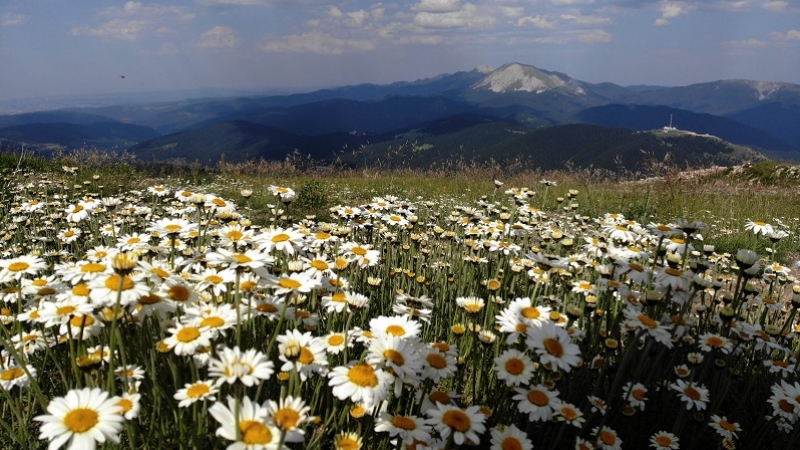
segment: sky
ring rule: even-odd
[[[125,1],[107,0],[0,0],[0,100],[217,88],[241,90],[280,89],[298,91],[351,84],[408,81],[472,69],[484,64],[495,67],[513,61],[567,74],[582,81],[677,86],[733,78],[800,83],[800,0],[778,1],[744,0],[655,1],[651,0],[424,0],[381,2],[366,0],[191,0]]]

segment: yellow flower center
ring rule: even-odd
[[[298,360],[301,364],[308,365],[312,364],[314,361],[314,354],[306,347],[301,347],[299,356]]]
[[[217,275],[210,275],[206,277],[203,280],[212,284],[219,284],[223,282],[223,278]]]
[[[641,322],[646,326],[649,328],[654,329],[658,327],[658,323],[656,321],[649,317],[645,315],[642,314],[637,316],[640,322]]]
[[[188,300],[190,297],[190,292],[185,286],[179,285],[175,285],[170,288],[168,292],[169,297],[174,300],[180,302]]]
[[[287,234],[283,233],[275,235],[271,238],[272,242],[277,243],[288,241],[291,237]]]
[[[99,418],[97,412],[91,409],[85,408],[78,408],[69,412],[64,418],[64,424],[68,429],[74,433],[83,433],[91,429],[97,425],[99,421]]]
[[[360,443],[356,440],[346,436],[342,436],[337,439],[336,444],[336,448],[339,450],[356,450],[360,448]]]
[[[0,375],[0,380],[7,381],[14,380],[20,378],[26,374],[23,369],[16,367],[10,369],[4,370]]]
[[[632,391],[632,395],[635,399],[639,401],[643,401],[647,398],[645,398],[645,392],[640,389],[636,389]]]
[[[715,336],[710,336],[706,341],[707,344],[712,347],[716,348],[720,348],[724,345],[724,341],[720,338]]]
[[[227,206],[227,203],[223,200],[218,198],[214,198],[212,201],[212,203],[218,207],[223,207]]]
[[[600,434],[600,439],[605,445],[609,445],[610,446],[615,444],[616,442],[616,436],[612,433],[606,430],[603,430]]]
[[[403,354],[392,349],[388,349],[383,352],[383,356],[388,360],[395,364],[397,366],[402,366],[404,363],[404,359]]]
[[[205,327],[216,328],[222,327],[225,323],[223,319],[217,316],[210,316],[212,317],[207,317],[202,320],[200,324],[201,327]]]
[[[280,428],[284,430],[291,430],[296,427],[300,420],[300,416],[298,412],[293,409],[289,408],[284,408],[279,410],[273,415],[273,419],[276,425]]]
[[[121,277],[117,274],[113,274],[107,278],[104,284],[107,288],[114,291],[125,290],[129,290],[133,288],[135,284],[131,278],[127,276]]]
[[[278,311],[278,309],[274,304],[268,303],[264,303],[257,305],[255,309],[260,312],[265,313],[274,313]]]
[[[348,377],[351,382],[361,387],[374,387],[378,385],[378,379],[372,366],[365,362],[357,364],[348,371]]]
[[[549,404],[549,398],[547,394],[537,389],[535,389],[528,392],[527,397],[529,402],[537,406],[542,407]]]
[[[246,420],[248,421],[241,421],[239,424],[241,434],[241,438],[244,443],[248,445],[262,445],[269,444],[273,439],[272,434],[267,426],[258,421]]]
[[[207,394],[210,390],[208,385],[201,383],[197,383],[199,384],[195,384],[188,388],[186,393],[189,398],[198,398],[203,396]]]
[[[66,316],[72,314],[76,309],[76,307],[72,305],[66,305],[56,309],[56,314],[62,316]]]
[[[467,431],[471,428],[471,421],[469,416],[464,412],[458,409],[450,409],[442,415],[442,422],[457,431],[463,433]]]
[[[540,312],[537,308],[533,307],[526,307],[521,310],[521,315],[526,318],[529,319],[536,319],[540,316]]]
[[[401,416],[397,415],[399,416],[394,416],[391,420],[392,425],[397,428],[405,430],[416,430],[416,422],[412,419],[405,416]]]
[[[317,259],[310,261],[310,266],[320,271],[328,270],[330,267],[326,261],[318,259]]]
[[[731,423],[724,419],[721,419],[719,423],[720,427],[721,427],[726,430],[732,432],[737,430],[737,426],[736,425]]]
[[[663,436],[659,436],[656,438],[656,442],[659,446],[663,447],[667,447],[671,445],[672,445],[672,440],[670,437],[661,435]]]
[[[183,228],[181,225],[177,224],[169,224],[165,226],[165,229],[170,233],[175,233],[179,231]]]
[[[355,254],[359,256],[364,256],[367,254],[367,250],[361,247],[353,247],[351,251]]]
[[[70,321],[71,326],[77,329],[89,327],[96,321],[91,315],[75,315]]]
[[[546,338],[543,342],[544,346],[548,353],[558,358],[559,357],[563,356],[564,352],[563,345],[555,338]]]
[[[447,366],[447,362],[445,358],[441,354],[437,353],[431,353],[426,357],[426,361],[430,364],[430,366],[436,369],[442,369]]]
[[[199,329],[195,327],[185,327],[178,331],[176,335],[177,340],[184,343],[191,342],[197,339],[200,335]]]
[[[668,268],[664,270],[665,273],[671,276],[679,277],[683,274],[681,270],[670,268]]]
[[[251,258],[243,254],[233,254],[232,257],[236,260],[238,264],[245,264],[253,261],[252,260]]]
[[[522,450],[523,448],[522,444],[517,438],[513,437],[508,437],[502,441],[501,448],[503,450]]]
[[[282,278],[278,283],[279,286],[286,289],[295,289],[300,288],[302,284],[298,281],[290,278]]]
[[[106,271],[106,266],[103,264],[91,262],[80,267],[83,273],[97,273]],[[118,289],[118,285],[112,289]]]
[[[115,404],[120,407],[121,407],[121,410],[119,414],[122,415],[126,413],[131,410],[133,406],[133,402],[129,399],[123,398],[124,399],[119,399],[121,400]]]
[[[692,400],[697,401],[701,399],[701,395],[699,391],[694,388],[690,386],[688,386],[683,389],[684,394]]]
[[[388,334],[394,336],[403,336],[406,334],[406,330],[401,326],[392,324],[394,325],[392,325],[388,326],[385,331]]]
[[[12,263],[8,266],[8,270],[14,272],[18,272],[23,271],[29,268],[30,266],[28,263],[21,261]]]
[[[138,302],[143,305],[151,305],[159,303],[162,301],[161,297],[155,294],[151,293],[143,296],[138,299]]]
[[[338,346],[344,343],[345,338],[341,335],[336,334],[331,336],[328,339],[328,344],[332,346]]]
[[[525,367],[524,363],[521,359],[517,358],[511,358],[505,362],[505,370],[509,373],[513,375],[518,375],[522,373]]]

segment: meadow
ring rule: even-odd
[[[424,171],[301,167],[293,162],[215,166],[143,166],[114,155],[85,153],[48,160],[11,154],[1,156],[0,317],[0,445],[4,448],[438,449],[787,449],[800,445],[800,387],[797,370],[800,237],[797,194],[800,171],[772,161],[733,169],[683,170],[668,161],[653,161],[640,171],[611,173],[588,169],[541,172],[519,165],[463,164]]]

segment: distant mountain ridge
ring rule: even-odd
[[[193,158],[214,162],[223,152],[229,161],[253,158],[280,159],[297,152],[325,160],[342,149],[357,146],[398,145],[394,137],[438,129],[436,151],[444,157],[453,156],[479,141],[486,147],[494,146],[486,135],[505,143],[509,129],[528,135],[544,128],[581,123],[633,130],[658,129],[668,124],[672,114],[679,128],[701,134],[707,133],[758,150],[781,151],[800,157],[800,85],[757,80],[726,80],[675,87],[640,85],[624,87],[611,83],[589,83],[561,73],[513,61],[496,68],[484,67],[412,81],[402,81],[383,85],[371,84],[353,85],[296,94],[208,98],[170,102],[65,109],[28,114],[0,116],[0,139],[11,144],[20,142],[72,146],[127,148],[144,158]],[[519,152],[523,154],[534,141],[521,139]],[[616,132],[607,136],[624,136]]]

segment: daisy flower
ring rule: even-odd
[[[557,368],[568,372],[574,367],[578,366],[580,362],[580,350],[578,346],[571,343],[571,338],[568,332],[562,328],[548,321],[549,322],[540,322],[535,326],[530,327],[527,332],[527,336],[526,343],[529,347],[534,349],[539,356],[540,362],[545,365],[550,364]]]
[[[745,230],[752,231],[754,234],[759,235],[757,234],[766,235],[772,233],[774,229],[771,225],[765,222],[761,221],[753,221],[748,219],[745,224]]]
[[[519,401],[517,406],[520,412],[527,413],[530,421],[548,421],[552,418],[555,411],[555,407],[560,403],[557,397],[560,391],[551,391],[542,385],[538,384],[528,389],[518,388],[514,389],[517,394],[512,399]]]
[[[525,432],[521,430],[514,425],[510,425],[506,426],[502,425],[498,425],[498,426],[490,430],[491,435],[490,450],[506,450],[510,449],[525,450],[533,450],[533,445],[531,441],[527,436]]]
[[[431,427],[425,419],[412,415],[393,415],[386,412],[381,412],[376,422],[375,428],[375,432],[388,432],[391,438],[399,437],[404,444],[411,444],[415,441],[427,442],[431,437]]]
[[[185,384],[184,388],[177,391],[174,395],[174,399],[179,401],[178,407],[187,407],[198,401],[204,401],[208,400],[212,401],[216,400],[215,394],[219,393],[219,389],[213,381],[209,381],[199,380],[198,382]]]
[[[234,450],[278,450],[281,432],[269,421],[267,408],[254,402],[247,396],[243,397],[238,407],[238,419],[235,414],[237,406],[235,398],[228,396],[227,407],[221,403],[216,403],[210,407],[208,411],[221,426],[216,431],[216,435],[235,443],[227,448]]]
[[[143,277],[139,274],[122,275],[114,273],[108,273],[97,277],[88,284],[91,291],[89,296],[94,305],[109,307],[116,305],[117,297],[120,296],[120,305],[125,306],[135,303],[141,297],[150,294],[150,288],[143,281]]]
[[[0,388],[6,391],[10,391],[15,386],[22,388],[29,386],[31,381],[31,378],[36,379],[37,375],[36,369],[32,366],[26,364],[24,367],[16,364],[7,364],[0,372]]]
[[[721,436],[725,438],[737,438],[736,433],[742,430],[739,423],[732,423],[728,421],[726,416],[711,415],[709,425]]]
[[[179,323],[174,327],[172,327],[167,331],[171,334],[163,341],[169,349],[174,351],[176,355],[191,355],[195,353],[199,347],[208,347],[211,345],[210,341],[213,335],[208,327],[201,327]]]
[[[406,338],[418,336],[421,330],[419,323],[406,316],[380,316],[369,321],[370,330],[375,337],[384,336],[393,336]]]
[[[498,379],[505,381],[508,386],[521,385],[519,384],[527,385],[533,375],[534,363],[526,354],[515,349],[508,349],[499,356],[494,359],[495,367]]]
[[[217,378],[215,383],[219,386],[225,383],[231,384],[238,380],[242,382],[245,386],[252,386],[261,381],[269,379],[274,371],[274,364],[263,353],[252,348],[242,352],[237,345],[233,348],[224,347],[217,349],[217,359],[210,359],[208,372],[209,376]]]
[[[571,403],[562,402],[558,402],[555,407],[555,411],[554,418],[558,421],[567,423],[580,429],[586,421],[581,410]]]
[[[46,261],[40,257],[29,255],[23,255],[16,258],[0,260],[0,282],[6,282],[12,280],[19,280],[25,275],[37,275],[39,271],[44,270],[47,266]]]
[[[603,426],[598,428],[597,427],[592,430],[593,435],[596,437],[596,443],[599,449],[606,450],[620,450],[621,448],[622,441],[614,430],[606,426]]]
[[[703,386],[693,382],[685,383],[683,380],[679,379],[672,385],[672,389],[677,391],[682,401],[686,402],[686,410],[696,407],[699,410],[704,410],[709,400],[709,391]]]
[[[334,450],[360,450],[363,444],[362,437],[354,432],[341,432],[336,435],[334,439]]]
[[[392,381],[391,375],[381,369],[377,369],[365,361],[346,366],[340,366],[333,369],[328,375],[330,379],[329,384],[332,388],[332,394],[341,400],[349,399],[354,402],[363,402],[368,408],[377,405],[388,397],[388,388]]]
[[[664,431],[659,431],[653,435],[650,439],[650,446],[658,450],[679,450],[679,438],[675,435],[671,433]]]
[[[121,408],[117,405],[120,399],[116,397],[109,398],[108,393],[98,388],[85,388],[80,390],[71,390],[63,397],[57,397],[50,401],[47,407],[48,414],[35,417],[34,420],[42,422],[40,430],[40,439],[46,439],[50,440],[49,449],[54,450],[69,442],[69,449],[84,449],[95,450],[97,442],[102,443],[108,441],[118,444],[120,440],[119,436],[125,418],[119,414]]]
[[[305,435],[304,424],[312,420],[308,415],[310,409],[302,399],[289,395],[278,402],[271,400],[266,401],[266,405],[273,424],[280,430],[286,433],[286,442],[303,442]]]
[[[623,399],[627,401],[630,406],[644,410],[645,408],[647,389],[643,384],[639,383],[631,384],[629,381],[623,388]]]
[[[265,276],[265,283],[267,286],[275,289],[274,295],[286,295],[292,293],[307,293],[319,286],[319,281],[307,272],[301,272],[299,273],[292,273],[278,277],[271,275]]]
[[[328,363],[325,350],[325,342],[321,339],[312,336],[310,332],[302,333],[297,329],[287,331],[286,333],[277,337],[279,353],[279,359],[284,362],[280,370],[283,372],[297,371],[302,381],[306,381],[309,375],[315,372],[324,374],[326,370]]]
[[[117,404],[120,408],[119,414],[123,416],[127,420],[131,420],[137,417],[141,408],[141,404],[140,401],[141,395],[137,393],[131,393],[125,392],[118,401]]]
[[[390,335],[377,337],[369,342],[367,361],[375,366],[382,367],[397,377],[400,382],[415,385],[418,381],[418,374],[422,367],[421,352],[418,344],[415,344],[415,340],[410,340]]]
[[[323,338],[326,346],[326,352],[329,354],[339,354],[344,350],[345,346],[352,347],[353,345],[352,334],[347,334],[340,332],[335,332],[331,332]]]
[[[434,383],[438,383],[441,379],[448,377],[457,371],[457,349],[452,352],[445,350],[443,351],[441,346],[436,346],[436,344],[441,344],[448,345],[443,343],[435,343],[427,349],[422,366],[421,377],[432,380]]]
[[[298,230],[294,228],[275,228],[266,231],[262,234],[255,237],[254,239],[259,245],[259,249],[267,253],[271,253],[275,251],[281,252],[288,256],[294,255],[298,249],[302,248],[304,240],[304,235]]]
[[[699,336],[699,344],[702,350],[706,352],[710,352],[714,349],[721,350],[725,354],[730,353],[733,348],[733,343],[728,339],[720,335],[712,333],[705,333]]]
[[[453,433],[453,440],[457,446],[463,445],[466,440],[475,443],[480,443],[480,436],[485,430],[485,424],[486,416],[480,412],[480,406],[473,406],[463,409],[456,406],[437,403],[435,408],[429,409],[426,413],[430,418],[429,423],[438,431],[442,438],[447,439]]]

